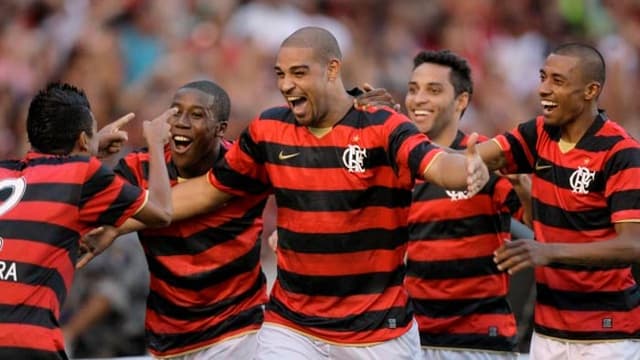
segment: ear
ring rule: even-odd
[[[596,99],[597,99],[600,94],[602,87],[600,83],[595,81],[591,81],[593,82],[588,83],[586,87],[584,92],[585,100],[590,101]]]
[[[329,61],[327,70],[328,74],[327,75],[329,80],[332,81],[336,80],[339,77],[340,73],[341,64],[340,60],[334,58]]]
[[[78,152],[89,152],[90,150],[90,143],[91,137],[84,131],[82,131],[79,135],[76,141],[76,145],[75,147],[77,151]]]
[[[228,122],[221,122],[216,125],[216,136],[221,138],[224,137],[225,132],[227,128]]]
[[[455,102],[456,111],[461,113],[462,111],[468,107],[470,99],[469,94],[468,92],[463,92],[456,97]]]

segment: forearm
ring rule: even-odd
[[[172,209],[171,194],[168,190],[170,187],[170,182],[164,157],[164,151],[162,143],[156,143],[154,144],[149,144],[149,154],[150,158],[149,163],[149,181],[148,185],[149,197],[148,201],[152,202],[155,206],[167,219],[171,219]]]
[[[632,240],[628,240],[618,237],[611,240],[588,243],[577,244],[561,243],[547,243],[550,261],[553,263],[561,263],[571,265],[601,266],[604,265],[621,265],[634,263],[640,261],[640,246],[637,241]]]
[[[424,176],[426,181],[428,181],[446,189],[453,190],[458,190],[462,191],[467,189],[468,184],[467,165],[465,156],[461,153],[455,153],[445,152],[437,155],[438,157],[433,160],[431,165],[425,172]]]
[[[213,211],[221,207],[232,198],[232,195],[219,190],[210,183],[207,174],[188,180],[173,187],[171,194],[173,205],[173,210],[172,221],[178,221]]]
[[[129,218],[119,227],[117,229],[118,233],[118,237],[119,236],[129,233],[138,231],[147,228],[147,226],[143,223],[133,218]]]

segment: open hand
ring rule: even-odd
[[[170,126],[168,120],[178,112],[177,108],[174,107],[167,110],[152,120],[143,122],[143,134],[148,144],[150,145],[156,142],[161,142],[162,145],[168,143],[170,136]]]
[[[472,197],[480,191],[489,180],[489,172],[487,166],[486,166],[476,148],[476,144],[478,140],[478,133],[474,133],[469,136],[468,144],[465,152],[467,167],[467,196]]]
[[[361,86],[364,93],[354,99],[354,106],[359,109],[363,109],[371,106],[375,107],[382,106],[387,106],[392,108],[396,111],[400,111],[400,104],[396,103],[396,102],[389,92],[384,88],[373,88],[369,83],[365,83]]]
[[[546,245],[531,239],[520,239],[518,240],[508,241],[494,252],[494,261],[497,265],[498,269],[502,271],[506,271],[510,274],[514,274],[521,270],[529,267],[542,266],[546,265],[551,261],[547,253],[548,249]]]
[[[118,231],[115,227],[104,225],[106,226],[101,226],[90,231],[81,238],[80,245],[81,255],[75,267],[79,269],[83,267],[91,261],[95,257],[102,253],[106,249],[108,248],[119,235]]]

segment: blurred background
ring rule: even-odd
[[[419,50],[448,48],[466,57],[472,65],[475,89],[471,107],[465,114],[462,126],[492,136],[536,115],[540,109],[536,93],[539,69],[548,51],[561,42],[578,41],[590,43],[601,50],[607,62],[607,82],[600,103],[612,118],[627,128],[636,138],[640,132],[640,90],[640,0],[251,0],[4,0],[0,4],[0,158],[20,157],[28,150],[25,128],[27,104],[37,90],[52,81],[67,81],[86,90],[100,127],[131,110],[137,117],[128,127],[130,143],[125,151],[143,145],[140,121],[157,115],[169,105],[174,91],[185,82],[209,77],[228,91],[233,104],[228,136],[233,140],[254,116],[267,107],[285,103],[276,88],[273,66],[280,42],[295,29],[312,24],[329,29],[337,37],[344,54],[343,77],[348,88],[365,82],[388,89],[402,104],[414,56]],[[143,352],[141,311],[144,304],[145,275],[130,276],[146,269],[134,237],[113,248],[94,268],[81,271],[64,313],[65,331],[77,357],[133,355]],[[272,255],[264,250],[266,271],[273,273]],[[114,330],[118,335],[108,347],[104,342]],[[268,234],[273,227],[272,215],[267,225]]]

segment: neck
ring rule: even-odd
[[[184,178],[192,178],[200,176],[206,174],[209,169],[211,169],[218,157],[219,151],[219,147],[215,146],[215,150],[210,151],[204,156],[191,166],[176,167],[179,177]]]
[[[427,134],[433,142],[439,145],[444,146],[450,147],[455,139],[458,131],[458,126],[457,121],[448,121],[447,126],[440,131],[436,134],[431,134],[427,133]]]
[[[570,143],[577,143],[582,137],[593,123],[598,113],[597,109],[594,105],[590,110],[583,113],[575,119],[562,126],[561,131],[561,139]]]
[[[335,96],[330,97],[329,102],[329,109],[321,121],[318,121],[318,123],[314,124],[314,127],[321,128],[327,128],[331,127],[341,120],[345,115],[349,111],[353,104],[353,98],[348,94],[343,87]]]

